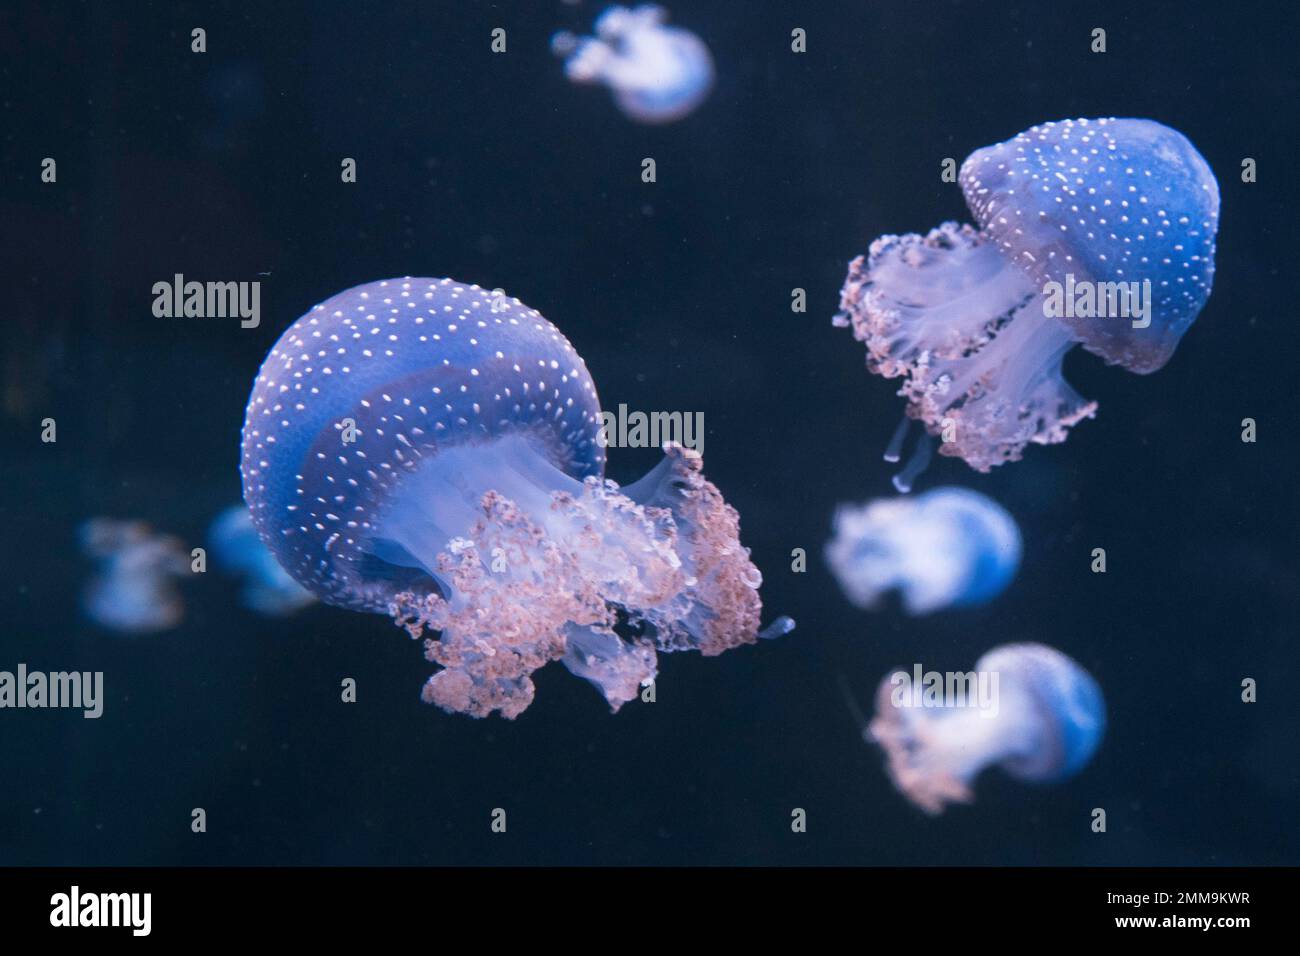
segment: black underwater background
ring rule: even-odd
[[[638,126],[619,114],[605,90],[570,85],[547,45],[553,30],[589,28],[598,3],[59,3],[7,6],[0,14],[0,210],[3,238],[0,668],[104,670],[106,713],[0,710],[0,864],[1300,864],[1297,552],[1297,8],[1293,3],[675,2],[671,17],[710,44],[718,85],[695,115],[667,127]],[[390,620],[318,606],[283,621],[254,616],[219,575],[186,585],[187,619],[164,634],[122,639],[84,619],[77,598],[91,567],[78,553],[76,526],[91,515],[142,518],[197,545],[214,513],[239,498],[239,426],[257,365],[283,329],[316,302],[360,282],[410,274],[502,286],[559,325],[587,361],[605,406],[704,412],[706,473],[742,515],[742,536],[764,574],[764,616],[793,615],[794,634],[713,658],[663,656],[655,704],[632,703],[613,717],[598,694],[555,664],[537,674],[537,701],[516,723],[450,716],[419,702],[429,664]],[[1059,444],[984,476],[940,459],[919,486],[959,483],[988,493],[1015,514],[1025,536],[1025,562],[1010,590],[989,606],[919,618],[852,608],[819,559],[835,504],[892,494],[882,451],[903,409],[895,385],[867,374],[862,346],[830,323],[848,260],[881,233],[915,231],[967,215],[957,186],[939,182],[938,165],[1045,120],[1112,115],[1153,118],[1186,133],[1216,171],[1223,194],[1215,292],[1167,368],[1137,377],[1075,349],[1066,377],[1101,410]],[[1030,639],[1069,653],[1096,676],[1108,699],[1108,736],[1081,776],[1055,787],[1024,786],[993,770],[978,779],[976,802],[928,819],[897,794],[846,710],[836,682],[845,678],[862,700],[895,664],[966,670],[990,646]],[[172,277],[262,281],[262,324],[153,317],[151,285]],[[630,481],[657,458],[648,450],[613,450],[609,477]],[[339,183],[340,156],[358,158],[358,184]],[[58,157],[59,185],[39,183],[43,156]],[[509,54],[490,54],[489,32],[507,28]],[[39,443],[39,421],[57,418],[58,444]],[[191,27],[207,29],[209,53],[189,52]],[[357,678],[359,702],[339,703],[339,681]],[[1107,28],[1109,52],[1089,53],[1092,27]],[[1107,808],[1108,833],[1090,832],[1091,808]],[[1240,182],[1241,158],[1258,160],[1259,182]],[[808,30],[809,52],[789,52],[794,26]],[[1088,571],[1093,547],[1107,549],[1108,573]],[[1242,678],[1258,680],[1258,703],[1240,703]],[[808,312],[791,313],[791,288],[808,289]],[[658,183],[640,182],[642,157],[657,159]],[[207,809],[208,833],[191,833],[191,808]],[[494,807],[508,809],[508,834],[490,832]],[[810,553],[808,573],[790,572],[792,548]],[[808,811],[808,833],[791,833],[792,808]],[[1243,417],[1258,421],[1257,443],[1239,440]]]

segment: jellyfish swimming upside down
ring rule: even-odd
[[[979,228],[947,222],[925,235],[883,235],[850,264],[836,320],[867,345],[869,369],[887,378],[902,377],[908,418],[921,420],[930,436],[941,437],[940,453],[961,458],[977,471],[1020,458],[1026,444],[1063,442],[1071,425],[1095,414],[1097,403],[1083,400],[1062,377],[1062,357],[1076,344],[1133,372],[1147,374],[1161,369],[1208,299],[1212,286],[1219,205],[1219,187],[1208,164],[1183,134],[1149,119],[1111,119],[1044,122],[1003,143],[977,150],[964,160],[958,180]],[[896,481],[904,490],[929,457],[930,438],[923,435],[914,460]],[[905,417],[885,458],[896,461],[908,426]]]
[[[684,29],[667,26],[668,12],[655,4],[643,4],[630,8],[615,5],[606,9],[595,22],[595,37],[579,37],[564,30],[552,37],[552,52],[565,58],[565,74],[575,83],[606,85],[613,91],[617,105],[627,117],[645,124],[663,124],[681,119],[692,113],[706,98],[714,82],[714,66],[708,47],[698,36]]]
[[[448,279],[406,278],[359,285],[314,307],[282,334],[262,365],[246,408],[241,465],[245,498],[261,536],[288,572],[325,602],[354,610],[387,614],[425,644],[426,658],[441,666],[424,685],[423,698],[449,712],[516,717],[533,700],[532,672],[555,659],[597,687],[615,711],[656,677],[657,652],[695,649],[708,656],[791,629],[787,617],[760,632],[760,574],[739,540],[739,517],[703,475],[699,455],[677,445],[665,445],[665,458],[642,479],[624,488],[605,480],[600,405],[585,363],[555,326],[518,300]]]

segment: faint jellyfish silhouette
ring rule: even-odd
[[[709,656],[792,628],[786,618],[759,632],[761,575],[739,541],[739,516],[703,476],[700,455],[670,443],[659,466],[625,489],[605,480],[600,408],[592,380],[581,358],[555,326],[517,300],[445,279],[407,278],[360,285],[315,306],[285,332],[266,358],[251,392],[243,433],[243,491],[262,539],[293,577],[328,604],[391,615],[417,639],[432,629],[442,634],[425,640],[426,658],[442,666],[425,684],[423,698],[447,711],[514,718],[533,700],[532,672],[554,659],[598,687],[614,711],[655,678],[658,651],[698,650]]]
[[[315,602],[316,598],[286,572],[260,538],[246,506],[240,503],[223,510],[212,523],[208,535],[213,554],[219,566],[232,575],[244,579],[240,597],[245,606],[259,613],[272,616],[289,615]]]
[[[834,516],[834,533],[825,550],[826,560],[847,598],[859,608],[876,609],[886,591],[900,591],[907,614],[923,615],[951,606],[973,606],[992,600],[1006,588],[1018,570],[1022,549],[1020,532],[1012,516],[994,501],[972,490],[944,486],[912,498],[877,499],[861,506],[841,505]]]
[[[713,84],[714,68],[709,50],[700,38],[685,29],[665,26],[668,15],[663,7],[646,4],[631,8],[612,5],[595,20],[595,37],[579,37],[566,31],[552,37],[552,51],[565,58],[565,74],[576,83],[602,83],[612,89],[617,105],[629,118],[648,124],[667,123],[687,116],[705,99]]]
[[[870,370],[887,378],[903,376],[907,411],[885,458],[898,461],[910,418],[920,420],[930,436],[944,435],[939,453],[961,458],[978,471],[1020,458],[1027,443],[1047,444],[1064,441],[1072,424],[1094,415],[1097,403],[1083,400],[1062,378],[1061,359],[1076,344],[1135,373],[1152,373],[1163,366],[1208,299],[1212,287],[1219,206],[1218,184],[1208,164],[1181,133],[1148,119],[1109,119],[1046,122],[1002,143],[972,152],[959,171],[963,195],[980,228],[946,222],[926,235],[882,236],[850,264],[835,322],[866,343]],[[931,439],[923,434],[916,455],[896,481],[905,490],[928,461]]]
[[[949,803],[973,801],[972,782],[984,768],[995,764],[1019,780],[1047,783],[1063,780],[1077,773],[1088,763],[1103,737],[1106,722],[1104,699],[1096,682],[1075,660],[1044,644],[1026,643],[998,646],[980,657],[972,674],[940,675],[945,682],[943,694],[917,687],[915,676],[897,670],[882,681],[877,694],[876,715],[863,737],[880,745],[886,753],[888,772],[897,790],[930,815],[942,812]],[[947,689],[949,678],[959,689],[955,696]],[[970,689],[979,686],[990,689],[990,693]]]
[[[83,554],[99,562],[99,569],[83,591],[82,606],[88,617],[103,627],[127,633],[157,632],[175,627],[183,617],[184,603],[174,580],[190,572],[189,558],[179,538],[157,534],[144,522],[94,518],[83,523],[79,531]]]

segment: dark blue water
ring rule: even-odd
[[[719,75],[713,95],[693,117],[661,129],[632,125],[601,90],[571,86],[547,47],[553,30],[586,28],[597,8],[556,3],[49,4],[0,17],[4,258],[0,666],[104,671],[106,715],[0,710],[0,863],[1300,864],[1296,624],[1299,607],[1294,294],[1297,16],[1293,5],[945,3],[675,3],[672,14],[711,45]],[[198,544],[212,515],[239,497],[238,434],[253,374],[282,329],[320,299],[360,282],[411,273],[505,287],[559,325],[588,363],[605,406],[704,412],[707,473],[742,515],[742,534],[764,576],[765,610],[797,618],[795,634],[718,657],[665,656],[654,705],[631,704],[615,717],[592,690],[554,665],[539,674],[537,702],[515,723],[448,716],[418,700],[428,665],[389,620],[319,606],[282,622],[252,615],[218,577],[186,585],[186,621],[166,634],[122,639],[83,619],[76,598],[91,568],[78,554],[76,526],[89,516],[137,517]],[[850,607],[819,560],[835,504],[887,494],[892,467],[879,459],[902,409],[892,385],[866,373],[861,346],[831,324],[847,262],[880,233],[918,230],[966,213],[957,187],[939,182],[938,164],[1048,119],[1107,115],[1152,117],[1187,134],[1218,174],[1223,201],[1214,294],[1168,367],[1134,377],[1075,350],[1066,376],[1102,409],[1065,442],[982,477],[952,459],[936,462],[922,484],[962,483],[995,497],[1017,517],[1025,537],[1025,565],[1007,593],[989,606],[918,619]],[[1077,779],[1032,789],[991,771],[977,783],[978,802],[929,820],[899,798],[840,700],[841,676],[865,699],[886,670],[912,661],[961,670],[997,643],[1047,642],[1081,661],[1105,689],[1111,726],[1096,759]],[[176,273],[199,279],[262,280],[262,324],[154,318],[151,285]],[[631,481],[656,460],[648,449],[613,452],[609,476]],[[506,26],[509,53],[491,55],[488,32]],[[1109,53],[1088,52],[1092,27],[1107,27]],[[38,181],[44,156],[58,158],[58,185]],[[358,183],[339,183],[341,157],[358,159]],[[188,52],[192,27],[207,28],[208,53]],[[808,30],[808,54],[788,51],[793,26]],[[1259,182],[1240,182],[1241,158],[1258,159]],[[39,443],[44,417],[58,420],[58,444]],[[338,702],[343,677],[358,681],[358,703]],[[1092,548],[1107,549],[1108,573],[1089,573]],[[807,314],[790,312],[791,288],[808,290]],[[1258,680],[1259,703],[1240,703],[1240,682]],[[639,181],[643,157],[657,159],[658,183]],[[1089,832],[1094,807],[1107,809],[1108,833]],[[1242,418],[1258,420],[1259,441],[1240,442]],[[807,573],[790,572],[793,548],[811,554]],[[488,828],[496,807],[509,812],[507,835]],[[790,832],[794,807],[808,811],[808,833]],[[190,832],[192,808],[207,810],[208,832]]]

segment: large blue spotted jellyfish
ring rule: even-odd
[[[876,714],[863,736],[881,746],[886,754],[888,772],[896,788],[914,804],[929,814],[939,814],[951,803],[972,801],[974,779],[987,767],[997,765],[1016,779],[1037,783],[1059,782],[1076,774],[1091,760],[1104,734],[1106,719],[1103,695],[1095,680],[1080,664],[1054,648],[1035,643],[1000,645],[979,658],[972,673],[951,675],[955,693],[948,692],[949,675],[944,675],[944,693],[918,688],[905,671],[895,671],[883,680],[877,693]],[[971,689],[979,685],[992,692],[985,696]]]
[[[597,391],[582,359],[554,325],[518,300],[448,279],[407,278],[363,284],[321,302],[286,330],[261,366],[245,414],[241,468],[246,502],[263,540],[293,577],[328,604],[389,615],[425,644],[426,657],[440,666],[423,687],[423,699],[449,712],[515,718],[535,696],[531,673],[554,659],[599,688],[614,711],[656,678],[657,651],[697,650],[709,656],[792,628],[786,617],[760,633],[760,574],[739,540],[739,517],[702,473],[699,454],[670,443],[659,466],[625,489],[605,479]]]
[[[633,120],[649,124],[660,124],[680,119],[692,113],[707,96],[713,84],[714,68],[708,48],[698,36],[684,29],[666,26],[667,10],[651,3],[632,8],[610,6],[595,20],[595,37],[578,37],[564,30],[552,37],[552,50],[565,58],[565,72],[570,80],[580,83],[602,83],[610,88],[621,111]]]
[[[219,567],[243,581],[240,597],[243,604],[251,610],[270,616],[286,616],[314,603],[315,597],[286,572],[263,542],[254,526],[248,509],[242,502],[226,508],[213,520],[208,533],[209,542]]]
[[[82,608],[87,616],[101,626],[125,634],[155,633],[173,628],[181,622],[184,614],[184,603],[176,582],[190,573],[190,561],[181,541],[173,536],[156,533],[146,522],[101,518],[88,519],[78,530],[82,553],[98,562],[98,570],[82,591]]]
[[[963,162],[959,177],[965,199],[980,228],[946,222],[926,235],[883,235],[850,264],[835,324],[850,326],[867,348],[869,369],[887,378],[901,377],[908,410],[885,456],[898,461],[910,418],[920,420],[930,436],[941,436],[940,453],[961,458],[979,472],[1020,458],[1025,445],[1062,442],[1072,425],[1095,414],[1097,403],[1083,400],[1062,378],[1061,359],[1076,344],[1135,373],[1151,373],[1163,367],[1211,294],[1220,191],[1210,166],[1181,133],[1148,119],[1111,119],[1044,122],[1005,142],[975,151]],[[1142,321],[1114,314],[1097,317],[1060,308],[1059,289],[1068,285],[1114,305],[1127,290],[1143,296],[1143,282],[1150,298]],[[913,457],[894,482],[904,491],[929,460],[931,438],[923,435]]]
[[[992,600],[1008,586],[1019,566],[1022,551],[1021,536],[1013,517],[995,502],[974,490],[944,486],[917,496],[874,500],[861,506],[841,505],[835,513],[833,536],[825,550],[826,561],[848,599],[859,608],[876,609],[887,592],[899,591],[907,614],[925,615],[949,606],[975,606]]]

